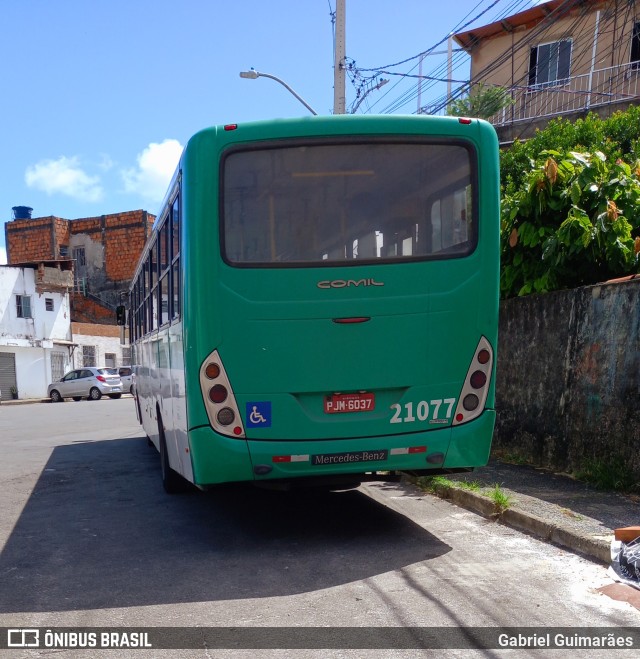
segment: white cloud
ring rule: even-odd
[[[1,246],[0,247],[0,264],[7,264],[7,259],[6,248]]]
[[[121,171],[126,192],[138,194],[146,200],[152,202],[160,203],[163,199],[172,176],[179,161],[183,148],[181,144],[176,139],[166,139],[161,143],[150,143],[137,157],[137,167]]]
[[[43,160],[34,165],[28,167],[25,174],[25,180],[28,186],[45,192],[50,195],[55,194],[63,194],[80,201],[95,202],[102,200],[103,196],[103,189],[100,183],[100,177],[88,175],[79,165],[79,159],[75,156],[70,158],[62,156],[56,160]]]

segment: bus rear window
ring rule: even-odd
[[[469,254],[475,246],[476,224],[473,183],[473,151],[456,143],[384,143],[317,144],[230,152],[223,160],[222,208],[223,256],[228,263],[240,265],[316,265],[458,257]]]

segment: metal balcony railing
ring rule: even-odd
[[[523,87],[515,86],[510,89],[514,103],[490,118],[490,122],[496,127],[537,118],[548,117],[578,112],[604,105],[617,103],[630,102],[640,98],[640,61],[627,64],[595,70],[589,73],[572,77],[551,83]]]

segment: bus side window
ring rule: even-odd
[[[171,209],[171,240],[172,244],[171,253],[171,261],[172,267],[171,284],[169,294],[171,306],[170,316],[170,320],[177,319],[180,315],[180,219],[180,197],[176,196]]]

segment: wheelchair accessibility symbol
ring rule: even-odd
[[[271,401],[264,401],[262,402],[250,402],[246,404],[246,419],[247,427],[271,427]]]

